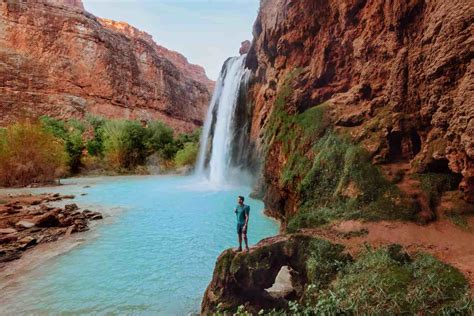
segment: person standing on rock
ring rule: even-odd
[[[235,209],[235,213],[237,218],[237,230],[239,245],[238,252],[242,251],[242,238],[245,240],[246,251],[249,251],[247,235],[247,231],[249,218],[250,206],[244,204],[244,197],[239,195],[238,200],[238,204]]]

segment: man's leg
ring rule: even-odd
[[[239,224],[237,224],[237,230],[239,245],[239,247],[237,251],[241,251],[242,249],[242,226]]]
[[[245,242],[246,250],[249,251],[248,242],[247,235],[246,231],[244,232],[243,233],[243,238]]]

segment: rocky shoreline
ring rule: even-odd
[[[56,241],[62,238],[78,232],[83,232],[89,230],[89,222],[103,219],[103,215],[99,212],[88,210],[80,210],[78,206],[74,203],[66,204],[62,207],[55,206],[53,203],[75,198],[75,195],[61,195],[58,193],[50,194],[32,195],[30,194],[0,197],[0,267],[4,266],[9,262],[20,258],[27,250],[42,244]]]

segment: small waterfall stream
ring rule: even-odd
[[[232,166],[232,162],[233,148],[232,143],[236,134],[235,130],[239,122],[235,121],[236,108],[239,98],[240,91],[243,84],[246,84],[249,76],[249,71],[245,69],[245,61],[246,55],[229,58],[224,64],[218,79],[208,111],[202,133],[199,154],[197,162],[196,171],[198,175],[206,175],[211,183],[216,184],[222,184],[226,183],[229,177]]]

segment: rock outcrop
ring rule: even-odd
[[[251,46],[251,42],[248,40],[244,40],[246,41],[241,42],[241,46],[239,50],[239,54],[241,55],[246,54],[249,52]]]
[[[180,54],[169,50],[156,44],[149,35],[127,24],[98,18],[85,11],[81,0],[62,0],[16,1],[11,0],[0,3],[0,125],[21,119],[48,115],[63,119],[84,117],[88,113],[113,118],[127,118],[143,120],[160,119],[180,131],[191,131],[202,124],[214,83],[208,79],[200,66],[192,65]]]
[[[361,246],[360,251],[351,251],[340,243],[328,240],[313,232],[306,231],[298,234],[277,236],[262,240],[247,253],[236,252],[231,249],[224,251],[217,260],[212,280],[205,293],[201,307],[201,315],[231,314],[242,308],[253,315],[262,314],[297,315],[400,314],[407,310],[409,314],[446,312],[450,314],[472,314],[471,296],[467,281],[458,270],[439,261],[427,253],[406,253],[400,245],[390,244],[375,249],[367,244]],[[286,271],[285,286],[290,290],[279,296],[273,289],[282,271]],[[440,285],[438,294],[433,295],[433,282]],[[345,235],[342,239],[358,237]]]
[[[49,203],[74,198],[74,196],[55,194],[50,194],[39,196],[25,195],[6,197],[2,197],[2,204],[0,204],[0,268],[7,262],[20,258],[25,251],[39,244],[55,241],[70,234],[89,230],[89,221],[104,219],[101,213],[88,210],[80,211],[76,204],[67,204],[63,207],[56,207]]]
[[[247,65],[254,73],[251,95],[253,110],[251,137],[261,148],[266,189],[265,201],[269,212],[284,219],[297,212],[301,197],[296,188],[302,179],[297,176],[285,181],[280,175],[296,169],[290,155],[301,144],[299,160],[306,158],[311,163],[315,153],[309,150],[311,143],[293,144],[275,134],[283,128],[281,112],[288,118],[287,123],[295,127],[295,120],[311,110],[324,109],[325,123],[315,120],[306,122],[306,129],[329,129],[341,135],[345,135],[368,152],[373,164],[384,166],[409,165],[409,174],[433,174],[450,175],[457,179],[455,185],[465,201],[474,202],[474,122],[472,40],[474,6],[470,0],[450,1],[363,1],[263,0],[254,28],[254,39],[247,58]],[[360,193],[354,183],[346,182],[346,187],[339,186],[337,194],[355,196]],[[417,208],[432,208],[423,212],[434,212],[435,205],[426,206],[416,189],[407,189],[407,195],[419,200]],[[315,132],[314,138],[322,137]],[[400,184],[401,191],[407,188]]]
[[[301,234],[297,235],[284,235],[268,238],[261,241],[248,253],[236,252],[231,249],[226,250],[218,257],[212,280],[205,293],[201,307],[202,314],[207,315],[217,312],[217,305],[222,311],[233,310],[243,304],[252,311],[256,313],[261,309],[269,309],[277,307],[284,308],[288,302],[283,298],[271,296],[267,291],[274,283],[276,278],[282,267],[287,267],[292,271],[291,278],[296,293],[290,293],[290,297],[300,297],[304,290],[304,285],[308,282],[306,262],[310,254],[307,250],[311,243],[324,243],[327,250],[336,254],[332,259],[349,260],[349,256],[342,254],[343,246],[320,240],[307,235]]]

